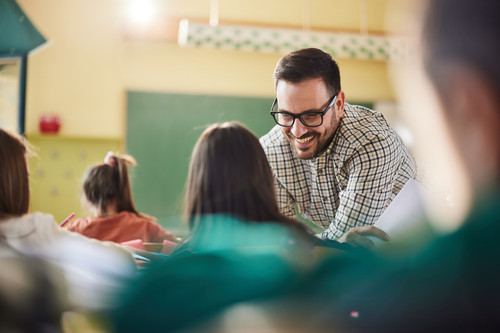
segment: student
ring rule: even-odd
[[[317,240],[302,223],[281,214],[277,205],[271,169],[256,136],[236,121],[210,125],[201,135],[193,149],[186,188],[185,213],[190,229],[190,235],[174,250],[173,254],[184,252],[195,252],[226,248],[227,249],[263,246],[274,246],[279,252],[288,239],[293,239],[295,248],[314,246]]]
[[[256,136],[242,125],[234,122],[211,125],[202,133],[193,150],[189,170],[186,189],[185,210],[191,231],[189,236],[176,248],[169,259],[133,284],[112,316],[119,332],[176,330],[200,322],[238,301],[254,297],[260,297],[286,290],[296,283],[303,271],[307,271],[315,259],[315,248],[320,245],[338,250],[343,248],[339,242],[319,239],[309,232],[302,223],[281,214],[276,200],[273,175],[265,154]],[[133,314],[144,320],[136,323],[132,320]],[[203,300],[191,301],[200,295],[204,295]]]
[[[305,262],[295,256],[302,252],[308,255],[308,261],[312,260],[312,241],[318,239],[308,232],[302,224],[281,214],[276,201],[271,169],[257,138],[247,129],[235,122],[211,125],[202,134],[193,149],[186,188],[185,211],[191,234],[180,243],[169,258],[159,266],[154,266],[130,286],[130,290],[125,294],[111,317],[117,331],[122,332],[178,330],[204,320],[239,299],[243,299],[256,293],[265,294],[272,290],[280,290],[292,283],[288,278],[294,270],[293,261]],[[214,295],[210,290],[218,290]],[[218,286],[221,277],[224,281]]]
[[[135,274],[136,268],[131,255],[117,244],[100,242],[69,231],[60,227],[51,215],[39,213],[28,213],[30,197],[27,162],[27,149],[22,139],[0,128],[0,236],[8,246],[28,256],[47,261],[62,270],[64,277],[61,287],[67,290],[69,306],[73,308],[96,310],[110,306],[112,299],[121,289],[123,282]]]
[[[401,139],[382,114],[360,106],[347,104],[345,92],[341,88],[339,67],[329,54],[313,47],[291,52],[278,61],[274,74],[276,97],[270,112],[277,124],[269,133],[262,137],[261,141],[276,179],[278,201],[282,212],[287,216],[296,216],[296,205],[301,215],[325,230],[317,236],[337,240],[353,227],[368,226],[374,223],[408,180],[416,177],[416,166],[413,158]]]
[[[163,229],[152,217],[139,213],[136,209],[133,201],[128,173],[127,164],[135,165],[135,160],[129,155],[116,155],[110,152],[106,156],[104,162],[91,167],[85,174],[83,185],[85,198],[90,207],[95,213],[94,217],[81,218],[69,223],[68,230],[80,233],[88,237],[104,241],[112,241],[118,243],[139,239],[145,242],[154,242],[161,243],[165,240],[177,242],[178,240],[172,233]]]

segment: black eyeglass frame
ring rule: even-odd
[[[326,113],[334,104],[338,93],[336,93],[331,99],[327,107],[322,111],[307,111],[299,114],[295,114],[287,112],[273,111],[277,103],[277,99],[276,97],[270,109],[270,113],[274,120],[279,126],[286,127],[291,127],[294,125],[296,117],[297,119],[298,117],[302,124],[308,127],[320,127],[323,123],[323,117]],[[317,125],[311,126],[306,124],[302,117],[305,115],[321,115],[321,123]],[[285,114],[294,118],[290,126],[280,124],[274,115]]]

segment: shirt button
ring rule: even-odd
[[[324,202],[328,202],[329,200],[329,198],[328,197],[324,197],[323,200]]]
[[[323,173],[323,169],[319,169],[317,173],[320,175],[324,174]]]

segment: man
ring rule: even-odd
[[[337,240],[353,227],[372,225],[409,179],[416,177],[416,169],[414,160],[398,135],[381,114],[360,106],[348,105],[345,94],[341,89],[339,68],[330,55],[318,49],[310,48],[292,52],[279,61],[274,74],[275,86],[277,97],[270,112],[277,124],[270,132],[260,139],[274,172],[280,209],[286,216],[296,216],[296,204],[301,215],[325,229],[318,237]]]

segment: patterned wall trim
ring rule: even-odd
[[[220,25],[213,27],[207,24],[191,22],[185,19],[180,22],[178,40],[180,46],[213,48],[227,50],[233,50],[251,52],[278,53],[285,54],[293,50],[310,47],[316,47],[328,52],[335,58],[346,58],[362,60],[387,61],[404,60],[408,55],[408,43],[404,38],[395,36],[369,35],[350,33],[337,33],[301,30],[297,29],[259,27],[228,25]]]

